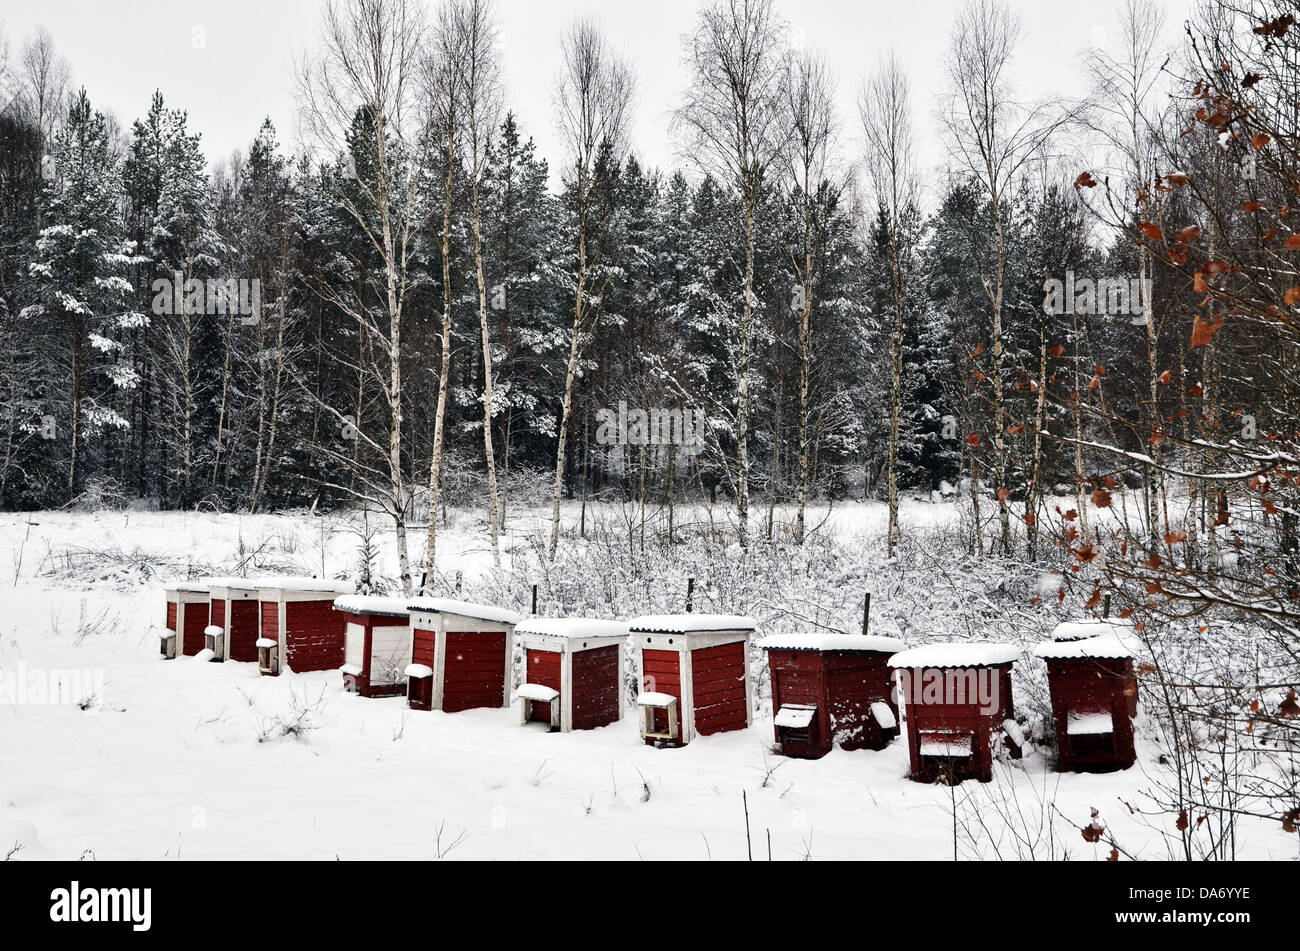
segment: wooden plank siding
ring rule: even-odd
[[[1058,749],[1057,769],[1088,771],[1129,768],[1136,760],[1132,718],[1137,713],[1137,683],[1131,658],[1047,659],[1049,688]],[[1110,714],[1113,726],[1108,742],[1091,745],[1068,733],[1069,714],[1072,710],[1078,713],[1105,712]]]
[[[619,719],[621,682],[622,674],[619,663],[620,650],[616,644],[577,652],[571,655],[572,669],[571,710],[573,730],[592,729],[615,722]]]
[[[679,713],[679,724],[684,713],[682,700],[681,671],[682,653],[675,651],[644,649],[642,653],[643,691],[661,693],[677,697]],[[668,716],[666,710],[656,709],[654,713],[655,731],[666,732],[668,728]],[[653,744],[653,739],[645,742]]]
[[[333,598],[321,601],[291,601],[286,604],[285,645],[288,668],[300,672],[338,669],[344,662],[345,640],[345,622],[342,614],[333,610]]]
[[[209,625],[210,611],[209,603],[205,601],[197,603],[188,603],[183,606],[183,622],[184,626],[183,647],[183,653],[188,656],[196,655],[205,648],[205,629]]]
[[[230,615],[226,649],[228,659],[243,662],[258,662],[256,643],[258,638],[259,617],[258,600],[242,599],[229,602]],[[213,606],[215,611],[217,601]]]
[[[525,653],[526,663],[525,682],[549,687],[557,691],[562,691],[562,665],[563,655],[557,651],[530,649]],[[551,703],[536,701],[531,704],[531,720],[550,724],[552,715]],[[556,703],[561,703],[566,699],[562,697]]]
[[[506,632],[456,632],[448,632],[444,657],[442,710],[448,713],[483,707],[500,707],[504,704]]]
[[[748,720],[746,683],[747,669],[746,645],[743,641],[690,651],[694,705],[695,732],[704,735],[745,729]]]

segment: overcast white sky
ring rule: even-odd
[[[145,111],[154,88],[160,88],[170,106],[186,108],[211,160],[245,147],[265,115],[275,122],[286,145],[294,144],[293,64],[316,41],[319,0],[0,0],[0,27],[16,48],[38,24],[51,29],[57,46],[97,106],[115,114],[125,128]],[[510,106],[555,169],[561,154],[552,132],[552,91],[558,64],[558,34],[575,14],[596,14],[614,45],[632,62],[639,79],[633,147],[649,166],[671,167],[683,162],[669,136],[669,115],[685,82],[681,67],[682,35],[690,29],[698,0],[498,0]],[[778,0],[797,41],[824,52],[838,74],[844,147],[851,149],[857,137],[854,95],[864,75],[891,46],[910,70],[922,160],[936,164],[934,107],[943,79],[941,64],[958,0]],[[1118,42],[1118,14],[1125,0],[1097,0],[1074,4],[1051,0],[1022,0],[1013,4],[1022,14],[1026,32],[1015,69],[1022,99],[1051,94],[1080,95],[1087,91],[1081,61],[1089,46]],[[1169,46],[1176,44],[1192,0],[1169,0],[1165,5]]]

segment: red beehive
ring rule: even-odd
[[[344,662],[345,625],[343,615],[332,610],[335,598],[350,591],[350,584],[313,578],[288,577],[260,580],[258,590],[261,635],[257,641],[259,669],[264,675],[275,676],[286,670],[301,672],[338,669]]]
[[[524,655],[524,681],[518,689],[523,724],[536,721],[548,724],[553,731],[566,732],[596,728],[618,721],[623,715],[623,689],[624,647],[628,629],[626,623],[580,618],[530,618],[519,625],[513,633]]]
[[[258,658],[256,643],[259,637],[260,619],[258,605],[258,582],[239,578],[206,578],[211,590],[210,628],[221,629],[218,635],[214,630],[208,636],[207,645],[213,652],[215,661],[257,662]]]
[[[161,639],[160,652],[166,659],[197,654],[205,648],[205,630],[209,624],[210,610],[210,593],[208,585],[199,582],[175,581],[167,584],[165,588],[166,606],[165,630]]]
[[[806,633],[767,636],[758,644],[768,653],[773,705],[775,739],[783,755],[818,759],[836,746],[845,749],[883,749],[899,732],[888,658],[906,647],[900,640],[869,635]]]
[[[643,690],[637,701],[642,710],[642,736],[648,745],[682,746],[698,736],[745,729],[750,723],[752,706],[748,659],[749,639],[756,625],[749,617],[687,614],[636,618],[628,626],[638,653]]]
[[[406,669],[410,663],[411,641],[410,613],[403,599],[356,595],[349,595],[335,599],[334,609],[343,614],[346,626],[344,664],[342,668],[344,689],[367,697],[395,696],[404,694],[406,689]]]
[[[1013,645],[990,643],[935,644],[904,651],[889,658],[888,665],[894,668],[908,736],[912,779],[923,782],[975,780],[991,782],[994,744],[1002,741],[1015,759],[1020,757],[1021,736],[1013,717],[1011,670],[1021,651]]]
[[[1046,661],[1058,752],[1057,769],[1079,771],[1102,771],[1127,768],[1136,761],[1132,720],[1137,711],[1137,684],[1133,664],[1133,651],[1123,642],[1121,627],[1105,622],[1061,623],[1053,633],[1053,639],[1038,645],[1033,653]]]
[[[454,712],[481,707],[505,707],[509,705],[513,656],[512,633],[519,619],[517,614],[497,607],[443,599],[421,599],[407,604],[411,614],[412,642],[411,665],[406,668],[408,705],[413,709]]]

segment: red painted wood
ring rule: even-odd
[[[435,669],[437,631],[417,628],[413,630],[412,663],[426,666],[431,669]]]
[[[681,699],[681,654],[675,651],[653,650],[642,650],[643,691],[661,693],[676,697],[678,701],[678,716],[679,728],[684,716]],[[666,732],[668,728],[668,716],[666,710],[656,709],[654,713],[655,732]],[[655,741],[647,739],[648,744]]]
[[[774,726],[774,736],[784,755],[807,758],[817,758],[830,751],[833,737],[827,701],[825,676],[822,653],[818,651],[773,650],[768,652],[774,715],[785,705],[816,705],[817,712],[808,730],[806,739],[789,730]]]
[[[317,601],[290,602],[286,604],[285,644],[288,668],[299,672],[336,669],[343,664],[345,647],[345,625],[342,613],[334,610],[332,599]]]
[[[279,620],[279,606],[277,602],[271,601],[260,601],[260,639],[280,641]]]
[[[525,678],[527,683],[542,685],[560,691],[562,690],[562,655],[556,651],[529,649],[526,654],[527,668]],[[532,713],[531,720],[550,724],[552,715],[551,703],[535,702],[531,706]],[[561,697],[558,702],[563,703],[567,698]]]
[[[258,661],[256,643],[259,635],[258,626],[259,618],[258,601],[249,599],[230,601],[230,620],[227,650],[229,660],[244,662],[254,662]]]
[[[746,699],[747,663],[744,643],[729,644],[690,651],[695,730],[697,734],[706,735],[744,729],[747,723]]]
[[[1085,771],[1129,768],[1136,760],[1132,721],[1137,705],[1137,683],[1131,658],[1081,658],[1077,659],[1051,659],[1047,661],[1049,686],[1058,748],[1058,769]],[[1086,740],[1068,733],[1067,727],[1070,710],[1081,712],[1109,712],[1115,730],[1108,740]]]
[[[622,673],[618,665],[619,649],[616,644],[607,647],[578,652],[572,656],[572,727],[576,730],[597,728],[617,721],[619,717],[619,695]]]
[[[442,708],[446,713],[481,707],[500,707],[503,702],[505,683],[505,650],[506,636],[504,632],[448,632],[444,661],[443,699]]]
[[[205,602],[184,604],[184,640],[183,651],[185,655],[192,656],[197,654],[205,648],[206,640],[204,632],[209,623],[210,615],[209,603]]]
[[[977,703],[929,703],[911,695],[904,698],[907,713],[911,776],[920,782],[932,783],[950,774],[954,780],[974,779],[989,783],[992,778],[992,743],[1004,742],[1001,724],[1014,708],[1011,692],[1011,663],[997,666],[999,682],[998,710],[988,714],[983,713]],[[922,756],[920,750],[922,733],[956,733],[972,735],[973,756],[947,759]],[[966,671],[974,668],[961,668]]]

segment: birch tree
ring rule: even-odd
[[[1017,177],[1055,131],[1073,115],[1058,110],[1055,103],[1024,105],[1016,100],[1008,70],[1023,32],[1020,19],[998,0],[972,0],[956,17],[946,66],[950,88],[942,100],[940,116],[951,156],[960,170],[975,180],[988,204],[993,243],[981,279],[992,317],[989,383],[993,408],[992,432],[993,462],[991,475],[1000,525],[998,548],[1006,555],[1012,550],[1006,481],[1005,398],[1002,365],[1004,349],[1003,323],[1007,276],[1008,240],[1006,214]],[[972,472],[972,492],[978,491],[977,480]]]
[[[494,405],[493,390],[493,363],[484,262],[480,192],[492,137],[499,123],[503,94],[495,12],[491,0],[449,0],[452,4],[451,20],[455,34],[457,80],[463,100],[461,106],[464,125],[462,147],[469,177],[474,262],[483,365],[483,431],[489,500],[489,531],[494,564],[500,564],[499,538],[500,516],[492,427]]]
[[[601,294],[588,290],[588,223],[593,193],[610,167],[619,164],[626,146],[626,135],[635,82],[630,67],[613,53],[595,21],[588,19],[577,19],[560,39],[563,64],[555,95],[558,123],[567,148],[571,191],[576,205],[576,281],[555,462],[549,554],[553,559],[558,543],[567,442],[580,357],[588,333],[601,308]]]
[[[394,521],[401,590],[411,592],[411,575],[407,538],[408,489],[402,462],[403,411],[402,340],[404,310],[416,277],[410,271],[419,236],[419,197],[425,165],[421,151],[425,139],[417,116],[418,72],[426,31],[419,5],[411,0],[328,0],[323,16],[321,53],[304,65],[299,85],[303,122],[309,134],[326,154],[346,156],[353,167],[338,195],[341,205],[381,264],[381,273],[366,276],[363,286],[376,298],[376,307],[352,283],[345,287],[322,282],[316,289],[327,302],[357,322],[359,334],[376,343],[375,356],[358,355],[358,368],[379,388],[387,411],[387,433],[373,436],[335,407],[324,408],[384,460],[378,471],[359,474],[363,495],[381,505]],[[346,454],[330,452],[340,464],[351,458]]]
[[[1157,150],[1151,133],[1155,111],[1154,100],[1165,57],[1158,47],[1164,24],[1163,12],[1148,0],[1129,0],[1121,14],[1119,51],[1113,55],[1105,47],[1093,51],[1090,61],[1095,83],[1094,105],[1100,121],[1094,124],[1117,154],[1121,164],[1119,180],[1123,182],[1123,210],[1131,220],[1157,220],[1161,193],[1155,186],[1159,173],[1156,167]],[[1135,240],[1140,284],[1144,291],[1142,322],[1146,348],[1146,391],[1138,401],[1147,408],[1146,428],[1153,429],[1160,425],[1157,341],[1159,328],[1152,304],[1154,293],[1154,258],[1146,241]],[[1149,541],[1159,536],[1158,468],[1163,449],[1158,443],[1151,449],[1156,464],[1148,467],[1144,483],[1146,525]]]
[[[901,66],[892,53],[880,63],[877,71],[864,85],[859,98],[859,107],[866,149],[865,166],[867,181],[877,207],[887,219],[888,231],[889,298],[893,311],[890,315],[890,355],[891,374],[889,438],[887,470],[888,511],[887,550],[891,558],[898,539],[898,466],[900,419],[902,410],[904,330],[906,317],[905,280],[901,234],[905,210],[916,205],[918,189],[914,164],[909,82]]]
[[[434,425],[434,434],[429,476],[429,508],[425,555],[421,589],[429,589],[435,576],[438,516],[441,509],[442,474],[446,437],[446,416],[450,371],[452,316],[451,245],[456,168],[460,159],[461,117],[463,95],[460,75],[456,65],[459,59],[461,34],[451,6],[440,7],[430,52],[424,63],[424,78],[428,133],[442,170],[440,176],[441,224],[438,238],[442,291],[439,349],[438,385]]]
[[[836,131],[834,104],[835,90],[828,63],[817,55],[793,53],[787,59],[784,87],[790,134],[785,162],[800,214],[801,246],[792,258],[797,284],[792,302],[798,318],[798,401],[796,473],[796,513],[794,533],[797,544],[802,544],[805,536],[811,439],[810,434],[810,380],[813,358],[812,320],[815,307],[816,279],[821,257],[827,205],[818,201],[818,193],[828,174]]]
[[[732,367],[735,383],[735,415],[736,465],[732,479],[741,545],[748,544],[750,462],[749,439],[757,298],[755,291],[755,222],[770,168],[780,155],[788,135],[782,100],[786,27],[775,12],[773,0],[715,0],[698,13],[695,30],[685,41],[689,83],[674,123],[688,140],[691,157],[701,168],[736,188],[741,198],[743,260],[738,315],[731,329]]]

